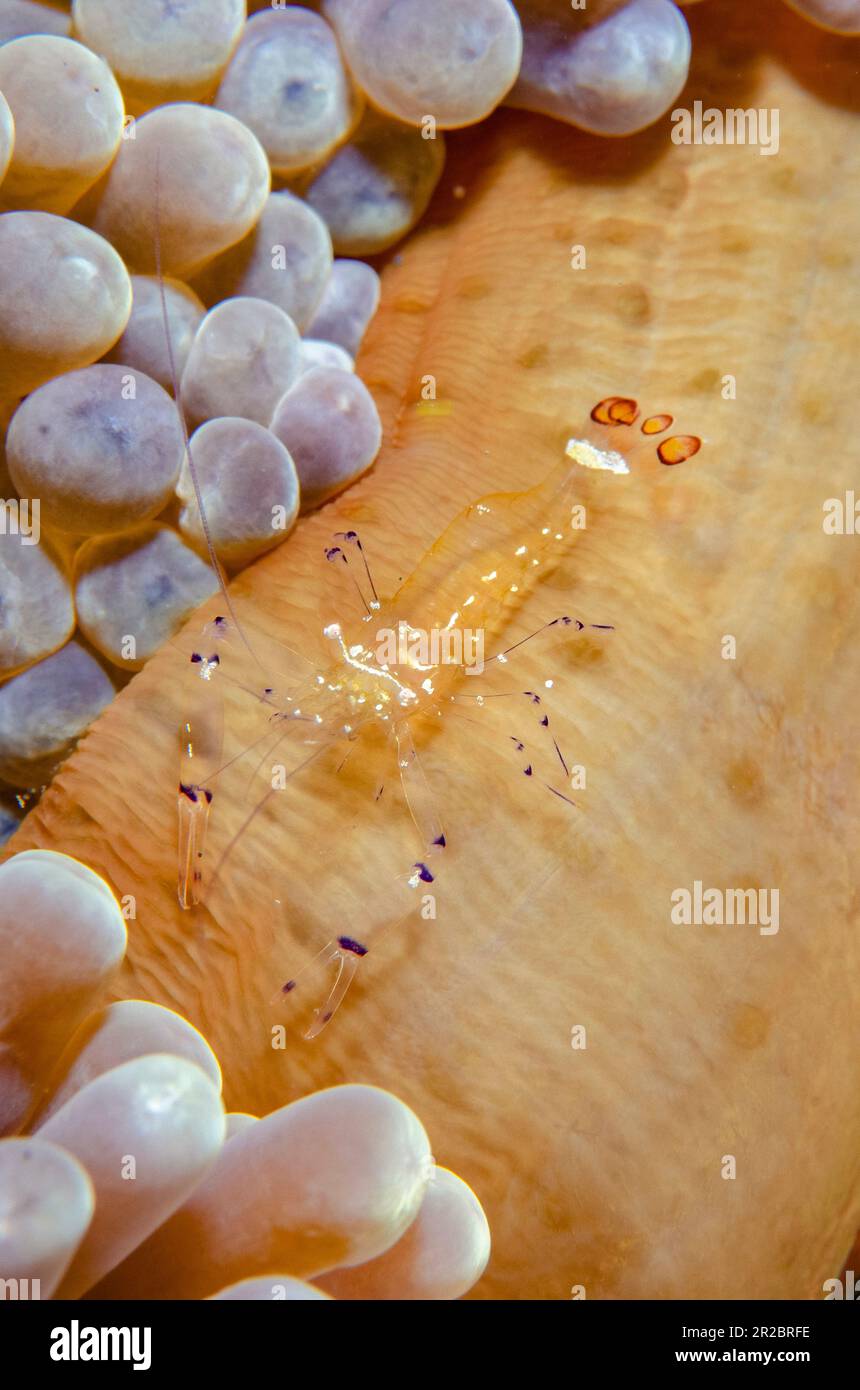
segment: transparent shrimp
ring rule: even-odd
[[[538,629],[512,642],[505,637],[522,603],[576,543],[574,516],[582,468],[626,475],[647,459],[671,466],[696,453],[702,442],[695,436],[668,434],[674,420],[665,413],[641,417],[635,400],[611,396],[594,407],[588,427],[568,442],[565,456],[543,482],[525,492],[492,494],[473,503],[445,530],[391,599],[380,599],[363,542],[355,530],[335,534],[324,559],[338,582],[318,626],[329,660],[315,663],[260,637],[266,668],[256,659],[257,636],[239,621],[233,608],[205,629],[188,655],[194,692],[183,727],[183,757],[179,793],[179,899],[186,908],[206,900],[217,887],[247,914],[258,901],[249,855],[236,853],[255,833],[301,847],[272,900],[281,913],[299,921],[312,913],[307,887],[323,875],[330,911],[341,926],[309,960],[279,987],[275,999],[314,1001],[305,1036],[312,1039],[329,1022],[380,932],[412,917],[445,870],[452,842],[422,757],[438,730],[504,707],[511,730],[496,739],[532,786],[576,814],[570,761],[557,736],[547,691],[524,690],[516,680],[517,657],[524,646],[560,644],[593,633],[602,642],[614,626],[568,613],[551,614]],[[348,845],[315,859],[288,793],[310,774],[316,788],[316,828],[326,846],[337,833],[333,819],[322,811],[337,802],[342,825],[380,805],[388,784],[371,786],[361,770],[386,766],[386,756],[411,828],[411,853],[400,831],[391,835],[390,871],[349,860]],[[236,748],[229,746],[230,708],[255,706],[257,736]],[[224,818],[211,853],[206,844],[209,816]]]

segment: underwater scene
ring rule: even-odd
[[[111,1359],[90,1320],[144,1322],[143,1307],[215,1301],[482,1301],[686,1304],[672,1347],[709,1311],[728,1330],[748,1301],[799,1304],[751,1322],[804,1325],[812,1302],[860,1295],[860,983],[857,363],[860,358],[860,0],[325,0],[304,4],[209,0],[0,0],[0,1299],[57,1304],[53,1360]],[[733,1360],[777,1358],[777,1341],[749,1337]],[[779,1359],[804,1359],[788,1333]]]

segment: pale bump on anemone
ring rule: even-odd
[[[429,114],[441,129],[473,124],[488,115],[497,106],[516,79],[522,53],[522,36],[516,8],[506,0],[439,0],[431,7],[418,0],[325,0],[325,13],[335,27],[354,78],[378,109],[399,120],[418,126]]]
[[[20,497],[40,499],[42,521],[57,530],[78,535],[118,531],[155,517],[170,500],[178,478],[184,452],[182,428],[176,404],[164,388],[143,373],[115,364],[98,364],[58,376],[28,395],[12,418],[6,437],[7,467]]]
[[[339,257],[334,261],[329,279],[313,318],[307,328],[306,337],[338,345],[354,359],[368,326],[379,305],[381,286],[379,274],[366,262]]]
[[[4,208],[38,210],[66,215],[114,160],[122,136],[124,110],[122,94],[107,62],[82,44],[63,37],[36,34],[0,45],[0,89],[9,105],[15,124],[14,150],[0,189],[0,205]]]
[[[19,398],[58,374],[91,364],[112,347],[127,323],[131,309],[132,290],[128,270],[114,247],[99,234],[66,218],[40,211],[14,211],[0,214],[0,399]]]
[[[323,18],[307,9],[291,6],[257,15],[244,27],[242,40],[223,77],[214,104],[238,118],[255,133],[265,149],[274,175],[286,176],[320,163],[345,139],[358,120],[363,104],[344,66],[335,35]]]
[[[161,0],[135,0],[134,5],[117,5],[111,0],[72,0],[72,22],[75,35],[107,60],[121,84],[128,110],[138,115],[159,104],[183,101],[205,102],[211,98],[242,34],[246,12],[245,0],[185,0],[181,6],[165,6]]]
[[[124,140],[99,192],[91,221],[94,229],[108,240],[134,274],[155,272],[159,253],[163,271],[185,280],[219,254],[241,241],[257,224],[271,188],[271,173],[266,155],[255,135],[239,121],[225,112],[188,101],[154,108],[135,122],[134,137]]]
[[[206,312],[206,306],[188,285],[171,277],[163,277],[160,285],[157,276],[133,275],[131,279],[133,298],[131,313],[124,331],[114,346],[101,360],[141,371],[157,382],[166,390],[172,392],[174,387],[173,372],[181,379],[195,335]],[[165,313],[167,319],[173,359],[168,351],[165,328]]]
[[[50,779],[57,767],[115,695],[115,685],[105,668],[79,637],[74,637],[62,646],[0,684],[0,777],[13,787],[29,790],[41,788]]]
[[[294,322],[284,310],[265,300],[247,296],[234,296],[209,311],[199,326],[191,347],[180,383],[181,398],[190,428],[223,416],[243,417],[264,426],[268,425],[277,402],[300,375],[300,335]]]
[[[71,637],[76,622],[70,577],[61,555],[46,539],[34,544],[33,537],[3,529],[0,533],[0,677],[5,678],[50,655]]]
[[[4,0],[0,9],[0,44],[12,39],[35,34],[51,34],[68,38],[71,31],[71,25],[69,13],[52,5],[41,3],[37,0]]]
[[[76,553],[74,575],[75,597],[79,626],[89,641],[112,664],[126,670],[138,670],[204,600],[218,589],[214,571],[175,530],[159,521],[116,533],[89,538]]]
[[[289,451],[272,431],[247,418],[225,416],[205,421],[190,439],[196,468],[196,484],[204,501],[209,537],[220,562],[231,572],[277,546],[291,530],[298,516],[300,491],[297,469]],[[177,488],[177,500],[182,503],[177,522],[181,534],[205,559],[207,551],[195,486],[186,461]],[[333,344],[320,344],[325,354],[343,353]],[[309,362],[304,371],[318,363]]]
[[[231,296],[242,295],[266,299],[284,309],[302,333],[306,330],[327,286],[333,262],[331,234],[323,219],[305,201],[285,188],[270,193],[255,224],[235,246],[215,257],[192,280],[192,287],[209,307]]]
[[[347,257],[366,256],[383,251],[401,239],[421,220],[441,176],[445,160],[445,143],[441,130],[428,140],[417,127],[368,109],[354,133],[319,171],[312,172],[301,184],[303,195],[328,226],[336,254]]]
[[[593,23],[580,12],[552,5],[546,0],[519,0],[524,27],[523,61],[517,82],[507,99],[510,104],[557,118],[602,136],[630,135],[653,123],[671,107],[687,80],[692,44],[686,21],[672,0],[634,0]]]
[[[340,491],[368,469],[376,457],[382,441],[382,430],[378,411],[370,393],[356,374],[339,368],[315,367],[305,371],[277,403],[270,422],[271,431],[287,448],[295,464],[300,484],[301,506],[305,509],[315,507]]]

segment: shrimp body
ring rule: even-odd
[[[415,745],[414,731],[419,721],[438,718],[457,701],[475,699],[473,677],[489,665],[505,665],[526,638],[506,649],[501,636],[514,611],[567,552],[580,526],[573,518],[582,467],[622,476],[644,448],[655,453],[648,437],[671,427],[671,415],[650,416],[641,427],[642,442],[631,431],[639,409],[629,398],[612,397],[593,408],[590,424],[568,446],[564,457],[539,484],[524,491],[492,494],[472,503],[445,529],[391,599],[379,599],[360,539],[354,531],[339,533],[325,555],[348,588],[323,616],[322,634],[331,655],[323,670],[311,671],[287,690],[260,682],[240,687],[261,705],[261,738],[252,750],[264,766],[274,751],[282,759],[282,785],[326,752],[346,764],[352,744],[381,733],[394,745],[401,789],[417,833],[420,856],[404,869],[399,882],[414,890],[433,882],[449,841]],[[203,699],[183,727],[183,769],[180,781],[180,902],[189,908],[201,899],[204,843],[210,808],[223,773],[237,760],[219,761],[214,695],[223,683],[219,646],[236,641],[228,620],[219,617],[204,634],[214,650],[194,650],[191,659]],[[328,984],[306,1037],[316,1036],[338,1007],[361,958],[368,954],[369,923],[358,920],[329,941],[306,968],[280,988],[287,995],[323,969]],[[700,442],[691,435],[666,439],[656,452],[660,463],[676,463],[696,452]],[[538,721],[567,777],[569,769],[537,693],[519,691],[540,708]],[[566,613],[549,619],[532,637],[550,628],[611,630],[610,624],[588,624]],[[218,862],[218,874],[250,823],[271,802],[271,790],[253,807]],[[538,775],[531,759],[521,770],[563,801],[575,806],[567,791]],[[499,649],[487,655],[483,643],[496,638]]]

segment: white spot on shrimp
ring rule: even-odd
[[[623,456],[616,451],[599,449],[585,440],[571,438],[566,442],[565,455],[584,468],[604,470],[617,474],[628,474],[630,470]]]

